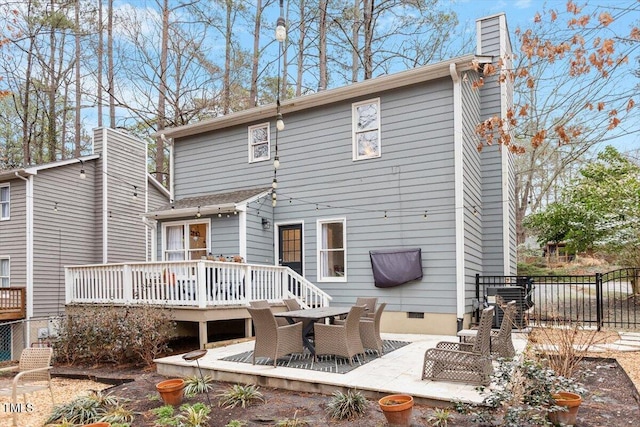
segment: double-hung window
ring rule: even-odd
[[[9,184],[0,184],[0,220],[6,220],[10,219],[10,188]]]
[[[0,258],[0,288],[5,287],[5,288],[10,286],[10,262],[9,258]]]
[[[209,250],[208,244],[209,226],[208,220],[203,221],[182,223],[170,223],[164,225],[163,254],[164,261],[192,260],[197,260],[208,254]]]
[[[249,163],[269,160],[270,156],[270,132],[269,123],[264,123],[258,125],[250,126],[248,132],[249,156]]]
[[[318,281],[346,281],[346,274],[347,270],[346,259],[346,218],[340,218],[338,219],[332,219],[318,220],[317,225]]]
[[[360,160],[381,157],[380,115],[380,98],[369,100],[352,104],[352,130],[353,152],[353,160]]]

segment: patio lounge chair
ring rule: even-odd
[[[381,357],[383,353],[383,342],[380,335],[380,321],[382,313],[387,303],[381,303],[375,310],[373,318],[362,317],[360,320],[360,335],[363,347],[376,350]]]
[[[364,350],[360,336],[360,331],[359,327],[360,319],[365,310],[363,306],[352,306],[343,325],[314,323],[315,345],[315,360],[317,361],[317,354],[328,354],[348,358],[351,365],[353,356],[360,354],[364,354]]]
[[[511,334],[517,308],[515,300],[508,302],[502,311],[504,312],[499,330],[491,329],[491,354],[496,357],[511,358],[515,356],[515,349],[513,343]],[[474,343],[477,335],[477,330],[466,330],[465,342],[470,343]],[[475,333],[472,335],[469,333]]]
[[[267,300],[252,300],[254,301],[249,301],[250,306],[254,308],[267,308],[271,309],[271,306]],[[289,324],[289,322],[284,318],[276,318],[276,323],[277,321],[278,326],[285,326]]]
[[[439,342],[435,348],[428,349],[425,353],[422,374],[422,378],[437,381],[454,381],[487,386],[490,382],[490,377],[493,370],[490,352],[490,335],[494,311],[494,306],[482,310],[477,336],[474,344],[450,342]]]
[[[52,403],[54,403],[54,398],[51,386],[51,381],[50,370],[52,369],[51,362],[53,351],[50,347],[35,347],[24,349],[21,354],[18,366],[4,368],[0,369],[0,372],[9,371],[19,371],[13,379],[10,387],[0,389],[0,395],[12,397],[11,403],[17,406],[17,395],[22,394],[26,402],[26,394],[41,390],[48,388],[50,392]],[[17,411],[12,411],[13,415],[12,425],[17,427]]]
[[[267,357],[273,360],[274,367],[277,366],[277,359],[283,356],[294,353],[303,353],[304,349],[302,339],[302,323],[300,322],[283,326],[278,326],[275,318],[270,308],[258,308],[248,307],[247,309],[252,317],[256,336],[252,362],[255,364],[256,357]]]

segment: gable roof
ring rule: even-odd
[[[38,171],[60,167],[72,164],[75,164],[90,161],[100,158],[100,155],[94,154],[96,155],[89,155],[76,158],[65,159],[38,165],[29,166],[22,168],[11,169],[4,171],[0,171],[0,180],[11,179],[17,176],[25,177],[31,175],[37,175]]]
[[[474,70],[473,62],[485,63],[491,61],[491,56],[474,55],[470,54],[445,61],[427,65],[396,73],[382,76],[340,87],[281,101],[280,112],[284,114],[316,107],[362,96],[367,96],[375,92],[385,91],[439,78],[450,76],[450,68],[453,64],[458,72]],[[261,120],[275,118],[276,104],[272,103],[264,106],[257,107],[186,125],[173,128],[168,128],[156,133],[154,136],[163,135],[167,138],[178,138]]]
[[[201,196],[189,197],[173,201],[174,202],[162,206],[155,210],[144,214],[145,217],[162,218],[179,217],[195,215],[200,211],[200,215],[220,213],[229,213],[238,210],[238,206],[244,204],[248,203],[258,198],[265,196],[271,191],[271,187],[261,187],[215,193]]]

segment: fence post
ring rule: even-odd
[[[602,284],[602,273],[595,273],[596,295],[596,308],[597,326],[597,330],[600,331],[602,327],[603,323],[603,304],[602,291],[603,293]]]

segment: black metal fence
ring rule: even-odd
[[[495,304],[501,299],[505,301],[516,300],[519,316],[516,320],[516,326],[521,327],[531,324],[553,323],[564,324],[576,322],[593,326],[599,330],[603,328],[628,329],[640,329],[640,293],[640,268],[626,268],[609,272],[589,275],[541,276],[486,276],[476,275],[476,298],[479,303],[475,315],[478,320],[481,306]]]

